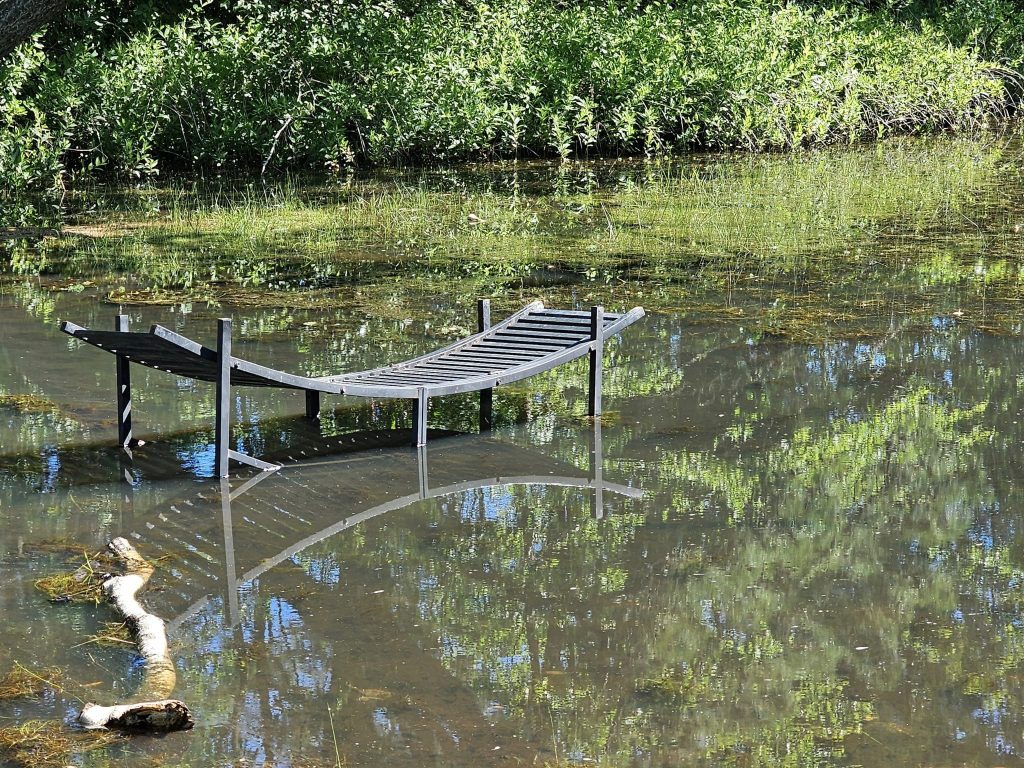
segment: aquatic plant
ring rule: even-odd
[[[15,726],[0,728],[0,752],[14,764],[28,768],[65,768],[71,758],[92,751],[106,748],[125,740],[124,736],[112,731],[96,731],[70,730],[59,722],[31,720]]]
[[[82,556],[83,564],[71,572],[54,574],[40,578],[35,583],[36,588],[45,593],[52,602],[84,602],[99,604],[104,599],[102,573],[97,573],[97,567],[113,565],[111,558],[104,553],[97,553],[91,556],[83,551]]]
[[[62,677],[62,671],[58,668],[52,667],[34,671],[16,663],[12,670],[0,678],[0,700],[39,696],[47,689],[60,686],[56,681]]]
[[[325,317],[344,308],[380,318],[427,320],[437,309],[429,298],[446,295],[466,304],[476,295],[498,295],[510,310],[522,297],[633,306],[746,318],[753,338],[813,341],[828,333],[860,338],[875,331],[900,285],[900,318],[921,322],[937,312],[952,312],[994,328],[1012,328],[1023,274],[1012,258],[1021,245],[1017,202],[992,190],[1017,183],[1016,145],[1011,141],[895,139],[865,149],[819,149],[794,155],[736,155],[542,166],[513,164],[441,175],[422,170],[330,185],[320,182],[176,184],[118,192],[102,188],[80,193],[80,204],[93,209],[59,236],[20,246],[9,267],[13,292],[36,314],[54,319],[60,293],[101,294],[110,304],[188,306],[195,301],[221,306],[281,308],[261,321],[283,323],[305,310],[303,334],[328,333],[333,326]],[[30,274],[46,278],[41,284],[17,279]]]

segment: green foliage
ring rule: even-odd
[[[883,13],[901,23],[916,27],[926,24],[936,26],[954,45],[967,45],[985,57],[1018,67],[1024,59],[1024,42],[1020,27],[1024,4],[1021,0],[846,0],[841,4],[849,7]],[[812,1],[803,3],[810,6],[827,4]]]
[[[336,170],[358,161],[390,162],[544,154],[566,157],[592,153],[654,153],[682,147],[785,148],[907,132],[974,129],[1006,114],[1012,94],[1003,73],[982,62],[974,51],[997,44],[964,31],[962,46],[951,47],[938,26],[924,23],[912,31],[893,11],[823,10],[772,2],[554,4],[548,0],[511,0],[483,3],[322,0],[316,4],[285,5],[247,1],[228,4],[114,7],[102,2],[83,3],[43,38],[23,46],[0,73],[1,106],[0,178],[15,187],[50,186],[63,170],[104,168],[129,177],[151,176],[161,168],[266,169],[295,166]],[[969,27],[974,13],[965,8],[956,18]]]
[[[45,109],[37,100],[25,95],[32,80],[44,76],[46,57],[36,40],[21,47],[8,61],[0,63],[0,220],[8,227],[36,223],[45,212],[46,203],[51,201],[53,192],[62,186],[63,156],[70,146],[67,137],[51,130]],[[40,191],[51,193],[51,198],[32,200],[31,194]]]

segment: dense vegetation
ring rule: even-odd
[[[76,0],[64,14],[0,63],[0,181],[11,191],[60,188],[73,173],[98,172],[141,178],[168,169],[234,170],[337,169],[359,163],[599,153],[654,153],[681,147],[783,148],[909,132],[978,129],[1010,115],[1020,91],[1016,71],[1023,56],[1019,0],[935,2],[850,0],[835,7],[778,0],[574,3],[551,0],[498,0],[490,4],[451,0],[323,0],[295,4],[262,0],[211,0],[193,5],[125,0]]]

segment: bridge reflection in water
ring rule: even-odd
[[[293,464],[277,472],[261,473],[243,481],[220,480],[220,488],[207,488],[184,500],[159,505],[154,511],[135,517],[135,529],[129,534],[146,557],[159,560],[163,566],[158,572],[159,610],[171,617],[167,630],[173,637],[189,619],[222,598],[227,626],[236,627],[240,622],[239,590],[274,567],[294,557],[309,547],[374,518],[426,500],[502,486],[556,486],[589,490],[591,514],[599,519],[604,513],[606,492],[630,498],[642,497],[641,489],[604,480],[600,425],[593,432],[585,470],[535,450],[528,450],[489,438],[474,438],[469,452],[465,439],[435,442],[428,447],[392,449]]]

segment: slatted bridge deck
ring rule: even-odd
[[[317,418],[321,394],[408,399],[414,401],[414,445],[426,444],[429,398],[473,391],[481,392],[481,431],[489,429],[492,423],[492,389],[527,378],[584,356],[590,356],[588,414],[600,415],[603,343],[645,315],[639,306],[623,314],[605,312],[601,306],[588,311],[548,309],[537,301],[492,326],[489,301],[478,303],[478,333],[423,356],[371,370],[323,377],[309,377],[277,370],[232,355],[230,319],[219,320],[217,349],[211,349],[157,324],[147,333],[129,332],[127,316],[118,316],[114,331],[91,330],[64,320],[60,327],[67,334],[116,355],[119,438],[122,447],[132,446],[130,364],[135,363],[193,379],[217,384],[216,449],[216,475],[226,478],[230,458],[268,471],[276,466],[230,449],[230,392],[232,386],[272,387],[302,390],[306,395],[306,416]]]

